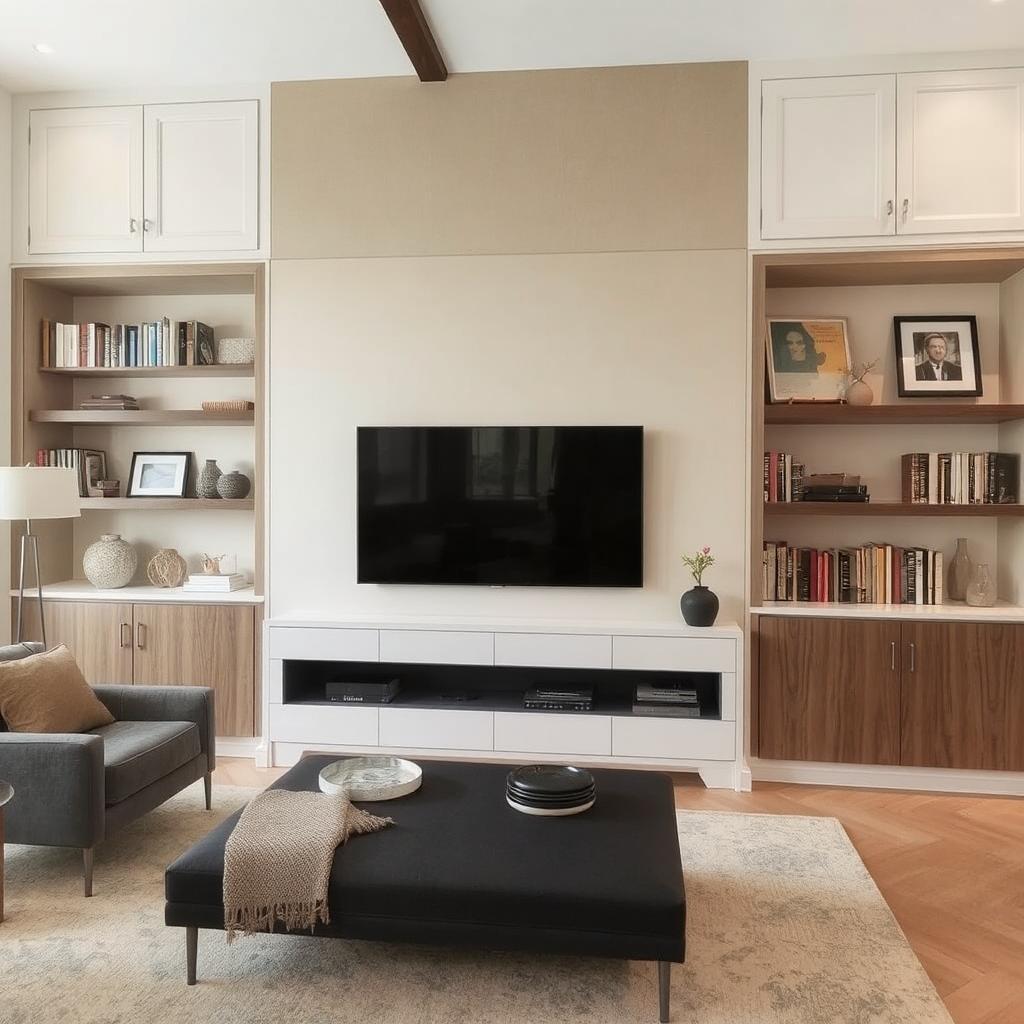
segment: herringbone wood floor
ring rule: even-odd
[[[696,777],[677,776],[676,807],[693,809],[832,816],[842,822],[957,1024],[1024,1024],[1024,800],[759,783],[751,794],[705,789]],[[255,769],[249,760],[219,759],[216,782],[249,786],[265,785],[283,771]]]

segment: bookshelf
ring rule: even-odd
[[[250,378],[255,376],[255,369],[253,365],[245,364],[225,365],[146,367],[88,368],[70,368],[40,367],[38,372],[45,375],[61,377],[122,379],[129,378],[193,378],[216,377]]]
[[[254,410],[235,412],[212,412],[197,410],[29,410],[28,421],[35,423],[59,423],[75,425],[134,426],[252,426],[256,420]]]
[[[968,517],[975,518],[1002,517],[1010,518],[1024,516],[1024,504],[933,504],[894,502],[877,502],[859,503],[798,501],[765,503],[764,517],[792,516],[797,517],[912,517],[919,518]]]

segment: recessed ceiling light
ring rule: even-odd
[[[35,51],[41,54],[52,54],[54,51],[53,47],[49,44],[44,42],[37,42],[33,47]]]

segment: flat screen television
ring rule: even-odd
[[[643,427],[635,426],[483,427],[361,427],[357,429],[358,491],[358,578],[359,583],[571,587],[641,587],[643,582]]]

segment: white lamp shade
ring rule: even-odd
[[[76,469],[28,466],[24,467],[0,467],[0,521],[73,518],[81,515],[78,475]]]

